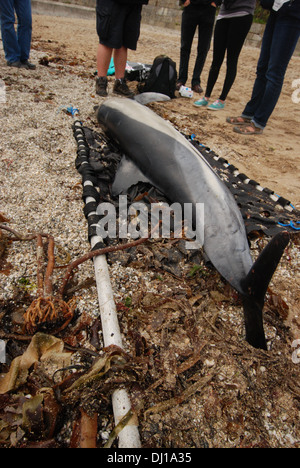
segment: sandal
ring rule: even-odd
[[[240,116],[238,117],[228,117],[226,118],[226,122],[231,124],[234,125],[244,125],[245,123],[249,123],[251,122],[251,118],[248,118]],[[239,120],[242,119],[244,120]]]
[[[243,125],[236,126],[233,130],[237,133],[247,136],[250,135],[258,135],[263,133],[263,129],[255,126],[251,121],[250,123],[246,123]]]

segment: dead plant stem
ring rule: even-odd
[[[115,246],[107,247],[93,251],[91,251],[69,264],[66,271],[62,284],[59,291],[60,297],[63,297],[68,282],[73,270],[81,264],[88,260],[93,258],[97,256],[104,255],[111,252],[115,252],[121,250],[125,250],[139,245],[147,241],[147,238],[143,238],[124,244],[120,244]]]

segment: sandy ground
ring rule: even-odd
[[[112,258],[110,270],[125,346],[130,364],[128,375],[110,373],[103,387],[89,387],[65,407],[63,428],[51,439],[42,439],[47,446],[69,447],[73,424],[80,418],[79,407],[92,414],[98,412],[97,444],[102,447],[114,427],[108,395],[115,380],[131,377],[128,382],[135,407],[139,410],[140,431],[143,446],[155,448],[168,447],[299,447],[299,362],[292,360],[293,342],[299,335],[300,282],[299,273],[299,236],[290,245],[272,282],[266,305],[264,318],[269,352],[255,350],[245,343],[242,307],[234,291],[225,284],[216,272],[202,265],[196,270],[184,260],[180,278],[163,269],[163,262],[173,251],[172,245],[156,243],[141,246],[137,260],[125,267]],[[96,69],[97,38],[93,21],[34,16],[32,60],[39,65],[34,72],[7,69],[0,50],[0,77],[6,84],[7,102],[0,105],[0,222],[21,233],[45,232],[55,237],[55,263],[59,268],[88,251],[87,224],[83,212],[80,177],[74,166],[76,147],[71,128],[72,119],[62,111],[69,105],[79,107],[83,124],[96,128],[93,106],[102,101],[95,94],[94,73]],[[263,135],[253,138],[238,136],[225,122],[225,116],[239,114],[251,92],[259,50],[245,47],[240,60],[239,75],[229,96],[225,112],[212,113],[194,108],[192,100],[181,98],[155,105],[154,109],[185,133],[195,133],[198,139],[252,178],[290,200],[300,209],[298,142],[299,138],[300,105],[292,102],[292,82],[299,77],[299,58],[292,59],[280,101]],[[8,356],[21,355],[27,343],[14,338],[24,322],[23,314],[36,292],[37,260],[35,243],[8,242],[0,230],[0,339],[9,337]],[[69,345],[98,352],[99,348],[91,339],[91,327],[95,330],[98,314],[98,302],[92,263],[88,261],[77,270],[67,294],[76,296],[78,314],[61,336]],[[130,54],[129,60],[151,63],[158,54],[167,54],[178,63],[179,49],[179,33],[143,25],[138,51]],[[22,400],[13,392],[11,406],[0,394],[0,444],[6,446],[28,446],[41,443],[36,433],[25,433],[19,419],[8,430],[1,420],[9,422]],[[33,386],[45,385],[43,365],[37,365],[30,376],[28,394]],[[53,278],[55,294],[64,270],[57,268]],[[257,241],[251,247],[256,256],[264,241]],[[75,360],[90,365],[90,360],[75,354]],[[210,54],[203,73],[204,85],[211,58]],[[38,64],[43,57],[48,57],[49,67]],[[0,375],[8,371],[8,366],[0,364]],[[216,97],[221,85],[221,77],[216,90]],[[97,336],[101,343],[101,326]]]

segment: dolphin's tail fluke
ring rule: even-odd
[[[258,258],[245,279],[241,283],[244,293],[243,300],[246,334],[246,340],[255,348],[267,349],[265,335],[263,325],[263,316],[262,312],[264,307],[265,297],[269,284],[283,254],[285,249],[289,243],[290,237],[287,232],[283,232],[276,235],[264,249]]]

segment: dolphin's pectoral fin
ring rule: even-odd
[[[267,349],[265,336],[263,326],[263,317],[262,312],[264,305],[265,297],[269,284],[285,250],[290,240],[290,235],[286,232],[281,232],[272,239],[262,252],[251,269],[245,280],[241,283],[244,293],[243,301],[246,332],[246,340],[253,346],[257,348]]]
[[[144,182],[151,183],[150,181],[140,170],[132,161],[125,156],[123,156],[116,174],[115,179],[112,186],[112,191],[113,197],[123,193],[127,192],[128,189],[139,182]]]
[[[134,97],[134,100],[143,105],[146,105],[150,103],[157,102],[168,101],[172,99],[168,96],[160,93],[150,92],[144,92]]]

